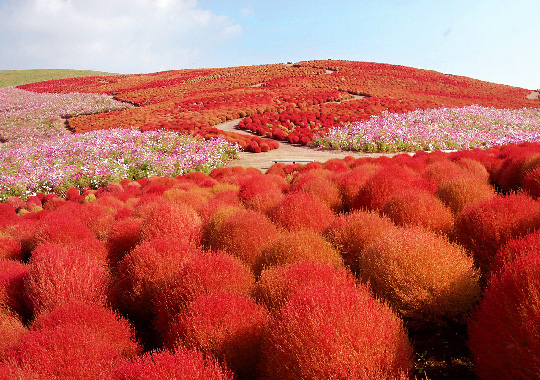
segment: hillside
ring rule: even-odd
[[[114,74],[109,73],[87,70],[56,69],[33,69],[31,70],[4,70],[0,71],[0,87],[16,86],[50,80],[88,76],[94,76],[98,75],[102,76]]]
[[[101,76],[55,80],[19,86],[22,89],[38,92],[67,93],[74,92],[105,93],[139,107],[100,115],[82,115],[69,120],[69,125],[76,133],[115,127],[137,128],[141,131],[163,129],[210,137],[224,134],[229,141],[236,142],[249,152],[269,151],[278,146],[262,139],[219,130],[213,127],[227,120],[240,119],[239,127],[273,139],[306,145],[318,134],[324,134],[328,129],[350,121],[365,120],[384,111],[403,113],[414,110],[476,105],[500,108],[540,108],[539,99],[528,99],[530,90],[481,81],[469,78],[402,66],[375,63],[344,61],[325,60],[302,62],[292,65],[278,64],[209,69],[193,69],[134,75]]]

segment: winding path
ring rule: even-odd
[[[280,141],[280,145],[278,149],[271,150],[267,152],[256,153],[246,152],[242,152],[239,159],[234,160],[229,164],[232,166],[253,167],[264,171],[270,167],[274,162],[274,160],[311,160],[319,162],[325,162],[331,159],[342,159],[347,156],[360,157],[369,157],[392,156],[396,154],[371,153],[347,151],[310,148],[299,144],[292,144]],[[246,135],[257,136],[267,139],[254,133],[239,129],[238,126],[240,119],[235,119],[213,126],[216,128],[224,131],[228,131]]]

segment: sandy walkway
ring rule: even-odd
[[[393,156],[393,154],[370,153],[335,150],[316,149],[296,144],[292,144],[280,141],[280,148],[267,152],[259,153],[241,152],[240,158],[231,162],[230,166],[254,167],[264,171],[274,164],[274,160],[311,160],[319,162],[325,162],[331,159],[341,159],[347,156],[360,157],[368,157]],[[243,130],[238,129],[238,124],[241,119],[235,119],[213,126],[221,130],[234,132],[245,135],[258,136],[257,134]]]
[[[539,99],[540,97],[540,92],[538,91],[532,91],[527,97],[527,99],[534,100]]]

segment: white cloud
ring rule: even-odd
[[[90,69],[126,73],[152,72],[165,69],[177,69],[196,66],[197,62],[211,56],[217,44],[235,41],[242,33],[242,27],[226,16],[215,14],[209,10],[199,8],[197,0],[7,0],[0,3],[0,69],[35,68],[61,68]]]

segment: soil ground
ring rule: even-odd
[[[310,160],[318,162],[325,162],[331,159],[342,159],[348,156],[352,156],[356,158],[365,157],[393,156],[394,154],[370,153],[347,151],[311,148],[298,144],[293,144],[279,141],[280,145],[278,149],[271,150],[267,152],[256,153],[246,152],[242,152],[239,159],[234,160],[229,164],[232,166],[253,167],[263,171],[269,168],[275,161],[294,160]],[[239,129],[238,124],[241,119],[235,119],[213,126],[221,130],[235,132],[241,134],[258,136],[254,133]]]

